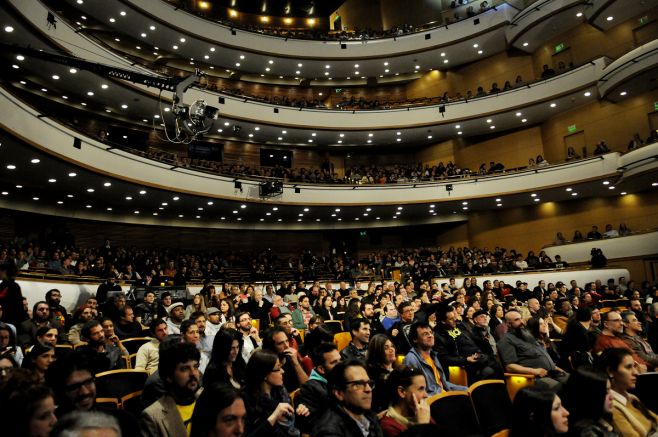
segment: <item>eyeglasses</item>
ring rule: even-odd
[[[86,380],[82,381],[78,383],[68,385],[63,388],[67,392],[77,391],[81,389],[83,387],[90,388],[94,383],[95,385],[95,377],[94,379],[93,377]]]
[[[375,384],[375,381],[371,380],[356,380],[354,381],[349,381],[345,383],[346,387],[352,386],[353,387],[360,390],[364,390],[367,384],[370,388],[373,388]]]

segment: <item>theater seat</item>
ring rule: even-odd
[[[142,390],[149,375],[148,372],[141,370],[131,370],[121,369],[119,370],[113,370],[96,374],[96,389],[98,397],[114,398],[119,400],[123,397]]]
[[[491,437],[508,437],[510,433],[510,430],[508,429],[504,429],[492,435]]]
[[[109,409],[119,409],[120,404],[120,400],[116,398],[111,398],[97,397],[95,400],[95,404],[104,408]]]
[[[516,394],[521,388],[534,385],[535,381],[535,376],[528,374],[505,373],[505,381],[510,400],[513,401]]]
[[[351,334],[348,332],[339,332],[334,335],[334,342],[337,346],[339,352],[343,350],[351,341]]]
[[[504,380],[483,380],[473,384],[468,390],[483,433],[486,435],[491,435],[504,429],[509,428],[510,422],[512,405]]]
[[[654,412],[658,411],[658,372],[646,372],[648,373],[641,374],[637,376],[637,381],[635,390],[633,392],[642,402],[647,408]]]
[[[329,327],[334,334],[339,333],[343,331],[343,328],[342,321],[338,320],[327,320],[323,322]]]
[[[293,407],[296,407],[295,400],[300,391],[300,389],[298,388],[291,392],[290,395],[291,403]]]
[[[130,355],[136,354],[140,347],[147,342],[151,341],[151,338],[147,337],[135,337],[131,338],[127,338],[121,341],[122,345],[127,349]]]
[[[120,408],[131,413],[134,417],[139,417],[144,409],[141,401],[142,389],[124,396],[120,400]]]
[[[466,369],[462,367],[458,366],[449,366],[448,369],[449,372],[448,379],[451,383],[468,387],[468,381]]]
[[[441,431],[439,435],[455,437],[469,437],[482,436],[476,413],[468,393],[461,391],[450,391],[441,393],[428,399],[431,416]]]

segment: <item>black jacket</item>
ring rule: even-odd
[[[331,403],[328,392],[327,384],[317,379],[310,379],[301,386],[299,393],[295,400],[295,405],[304,404],[309,410],[310,414],[306,417],[300,415],[296,416],[296,420],[298,427],[303,434],[310,434],[314,424],[324,413],[329,407]]]
[[[315,425],[311,434],[314,437],[364,437],[356,421],[336,405],[332,405],[318,420]],[[366,412],[365,415],[368,419],[370,423],[370,427],[368,437],[383,437],[383,433],[379,424],[377,417],[371,412]]]

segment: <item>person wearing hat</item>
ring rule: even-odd
[[[480,349],[482,354],[492,357],[498,362],[498,355],[496,341],[490,329],[489,323],[490,315],[485,309],[480,309],[473,314],[473,323],[474,325],[471,331],[471,336],[475,344]]]
[[[167,326],[168,326],[169,334],[175,334],[180,335],[180,326],[185,318],[184,305],[182,302],[176,302],[167,307],[168,317],[166,320]]]
[[[205,331],[206,335],[210,337],[214,337],[219,331],[221,327],[221,322],[220,315],[221,317],[221,312],[218,308],[214,307],[210,307],[207,312],[207,319],[205,323],[206,327],[205,326]]]
[[[445,368],[452,366],[464,367],[467,372],[469,383],[498,376],[502,378],[503,374],[495,359],[489,355],[485,354],[476,344],[466,330],[458,326],[455,309],[449,305],[440,305],[437,311],[437,326],[435,332],[435,348],[441,365]]]

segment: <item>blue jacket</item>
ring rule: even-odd
[[[412,348],[409,353],[405,356],[403,363],[408,366],[415,367],[423,371],[426,382],[426,390],[429,396],[441,393],[441,389],[435,378],[432,367],[428,364],[425,361],[415,348]],[[445,373],[438,359],[436,352],[432,350],[430,354],[438,371],[441,376],[441,382],[443,387],[450,391],[467,391],[467,387],[450,383],[446,378]]]

